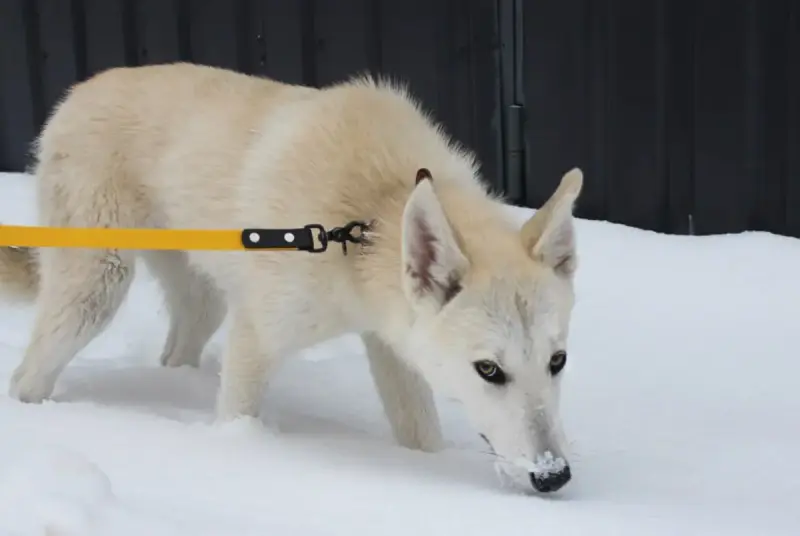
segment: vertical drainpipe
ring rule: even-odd
[[[524,133],[525,126],[523,90],[523,0],[498,0],[500,40],[502,44],[501,63],[500,67],[504,116],[503,127],[504,151],[503,157],[504,165],[504,186],[505,194],[509,201],[516,204],[525,204],[526,198],[525,186],[526,164],[525,138]]]

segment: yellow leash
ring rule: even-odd
[[[68,248],[125,249],[148,250],[206,250],[229,251],[258,250],[322,252],[326,250],[329,241],[342,243],[345,252],[346,242],[364,243],[363,235],[353,236],[351,231],[357,227],[361,232],[369,226],[363,222],[351,222],[345,226],[326,231],[321,225],[315,224],[293,229],[246,229],[240,230],[162,229],[100,228],[70,228],[6,225],[0,225],[0,246],[43,248],[47,247]]]
[[[7,246],[77,248],[139,249],[148,250],[244,250],[239,230],[173,230],[151,229],[89,228],[63,228],[1,225],[0,230],[0,245]]]

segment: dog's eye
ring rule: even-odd
[[[497,385],[505,384],[507,380],[506,376],[502,369],[493,361],[486,360],[482,361],[478,361],[474,363],[474,367],[479,376],[487,382]]]
[[[567,356],[566,352],[562,350],[563,351],[558,351],[553,354],[550,359],[549,366],[550,373],[554,376],[561,372],[566,364]]]

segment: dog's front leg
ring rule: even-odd
[[[369,333],[362,336],[366,349],[372,376],[396,440],[404,447],[430,452],[438,451],[443,445],[439,419],[433,395],[428,383],[397,356],[395,352],[376,335]]]
[[[216,413],[218,422],[226,422],[242,417],[257,418],[265,386],[268,381],[268,375],[275,368],[277,357],[264,348],[251,318],[242,311],[238,310],[233,312],[231,327],[228,336],[226,352],[223,357],[220,386],[217,401]]]

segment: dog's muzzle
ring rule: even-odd
[[[544,474],[530,473],[530,479],[533,486],[538,492],[546,493],[558,491],[571,480],[571,471],[569,466],[567,465],[557,472],[551,472]]]

